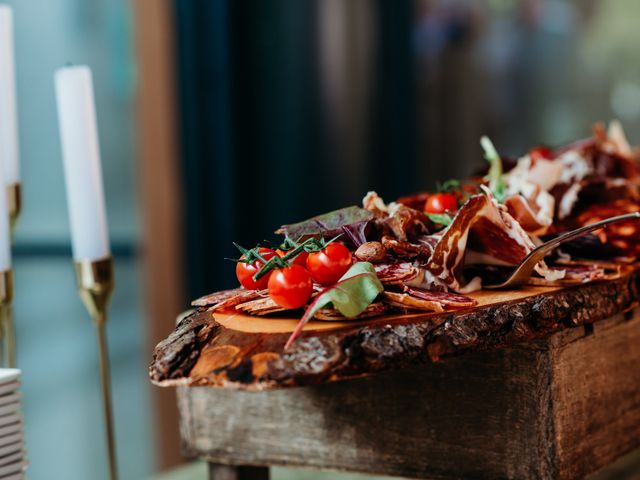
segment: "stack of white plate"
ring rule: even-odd
[[[19,391],[21,371],[17,369],[2,369],[0,371],[0,480],[18,480],[24,478],[27,465],[27,461],[24,441],[21,396]]]

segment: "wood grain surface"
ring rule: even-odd
[[[565,288],[531,287],[511,292],[479,292],[477,307],[438,314],[428,313],[389,316],[357,322],[312,322],[291,350],[284,351],[284,344],[296,322],[295,318],[261,318],[212,314],[203,308],[196,310],[180,322],[173,333],[156,347],[149,376],[156,385],[201,385],[248,390],[261,390],[292,386],[324,383],[427,363],[473,351],[488,351],[548,336],[555,332],[595,322],[632,309],[638,301],[637,271],[630,269],[618,279]]]
[[[414,478],[549,479],[576,479],[596,471],[640,444],[640,392],[637,366],[640,362],[640,314],[636,313],[619,314],[596,324],[562,330],[542,339],[490,351],[470,353],[445,361],[343,382],[255,393],[212,388],[178,387],[183,453],[219,464],[264,466],[279,465],[376,473]]]

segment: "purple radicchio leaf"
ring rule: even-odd
[[[349,225],[345,225],[341,227],[345,239],[349,240],[356,249],[361,245],[367,241],[365,234],[366,228],[370,221],[361,221]]]
[[[351,206],[323,214],[298,223],[282,226],[276,233],[283,234],[293,239],[315,235],[323,235],[326,239],[341,234],[357,247],[366,241],[364,231],[369,222],[373,219],[373,214],[368,210],[355,206]]]

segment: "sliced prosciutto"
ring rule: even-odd
[[[238,304],[235,307],[236,310],[251,314],[260,316],[263,315],[267,315],[273,313],[285,311],[286,310],[277,304],[268,296],[265,297],[254,299],[253,300]]]
[[[594,232],[603,243],[611,247],[618,256],[632,258],[636,258],[640,257],[640,222],[634,221],[627,221],[607,226],[607,228]],[[640,211],[640,204],[629,200],[619,200],[605,204],[592,205],[581,213],[577,218],[577,225],[586,225],[613,216]]]
[[[536,187],[528,198],[521,194],[508,196],[505,201],[509,214],[528,232],[538,235],[544,234],[552,223],[555,204],[555,198],[545,191]]]
[[[249,290],[242,288],[235,288],[237,289],[226,290],[213,293],[199,298],[193,301],[191,305],[195,306],[210,307],[210,310],[219,310],[233,307],[239,304],[263,297],[268,296],[267,290]]]
[[[471,298],[457,294],[446,292],[424,290],[405,286],[403,292],[383,291],[383,298],[384,302],[397,308],[422,310],[425,311],[442,312],[446,309],[464,308],[474,306],[478,303]]]
[[[511,216],[503,205],[499,205],[488,192],[486,194],[473,196],[459,211],[436,246],[434,252],[426,266],[424,281],[461,293],[467,293],[481,289],[481,279],[477,276],[469,281],[463,277],[464,265],[487,265],[514,266],[521,262],[528,253],[536,247],[525,231]],[[542,264],[536,270],[543,275],[549,273]],[[561,273],[554,276],[559,277]]]
[[[612,280],[620,277],[622,272],[619,264],[604,262],[593,261],[585,262],[571,260],[560,262],[556,265],[548,267],[553,270],[561,270],[566,273],[562,279],[551,282],[539,277],[532,277],[529,283],[533,285],[573,285],[586,283],[601,280]]]

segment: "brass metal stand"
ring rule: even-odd
[[[12,305],[13,295],[13,274],[12,270],[0,271],[0,333],[3,339],[7,339],[7,342],[2,342],[2,352],[0,352],[0,357],[5,365],[11,365],[11,358],[15,353],[13,342],[10,341],[13,337]]]
[[[104,416],[108,453],[108,461],[111,480],[118,480],[117,469],[111,395],[108,351],[106,335],[107,308],[114,285],[113,262],[111,256],[97,261],[87,261],[83,260],[74,262],[75,266],[77,284],[80,296],[92,319],[97,332],[100,373],[103,400]]]
[[[7,305],[3,305],[1,314],[2,328],[1,334],[2,344],[2,364],[12,368],[16,368],[16,342],[15,325],[11,300]],[[22,201],[21,198],[21,187],[20,183],[15,183],[8,186],[6,190],[7,196],[7,206],[10,225],[11,237],[13,242],[15,234],[15,228],[21,212]],[[11,290],[13,286],[11,280]]]
[[[7,186],[7,205],[9,216],[10,225],[12,236],[15,232],[15,227],[21,212],[22,203],[21,188],[20,183],[15,183]]]

